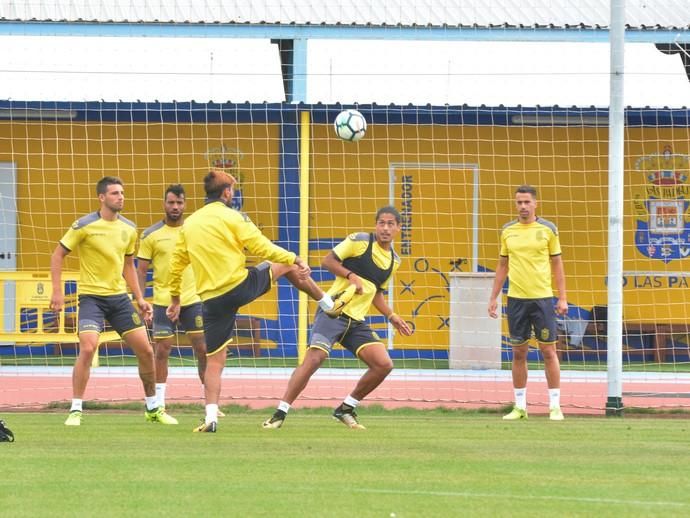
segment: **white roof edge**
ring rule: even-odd
[[[610,0],[505,0],[489,3],[484,0],[387,0],[381,3],[370,0],[323,0],[317,3],[310,0],[207,0],[123,0],[70,2],[57,0],[50,2],[0,0],[0,20],[11,21],[95,22],[194,23],[303,24],[397,26],[498,26],[533,27],[537,26],[574,27],[580,26],[606,28],[610,21]],[[686,0],[626,0],[626,24],[632,29],[690,29],[690,3]]]

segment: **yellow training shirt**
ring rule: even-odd
[[[186,218],[181,230],[172,257],[170,269],[169,288],[171,296],[180,294],[180,285],[184,268],[191,263],[196,283],[196,290],[202,301],[227,293],[246,279],[247,275],[245,249],[257,256],[275,262],[289,265],[294,264],[296,255],[274,244],[267,238],[260,231],[246,215],[226,206],[222,201],[212,201]]]
[[[141,238],[137,258],[151,262],[153,269],[153,304],[167,307],[170,303],[170,295],[168,289],[168,282],[171,257],[182,226],[171,227],[162,220],[143,231]],[[181,306],[187,306],[201,301],[196,293],[196,289],[192,267],[188,267],[183,270],[181,285]]]
[[[547,220],[538,217],[535,222],[523,224],[516,220],[505,225],[501,232],[500,240],[501,244],[500,255],[509,259],[508,272],[509,283],[508,296],[523,299],[547,298],[554,296],[551,281],[551,257],[562,254],[556,225]]]
[[[71,251],[78,249],[80,274],[79,293],[83,295],[94,295],[107,296],[127,293],[126,283],[122,275],[125,255],[130,256],[136,252],[137,236],[135,224],[119,214],[116,220],[108,221],[101,218],[99,212],[94,212],[83,217],[73,223],[71,227],[59,241],[66,250]]]
[[[344,308],[343,312],[353,319],[363,321],[369,312],[374,297],[378,291],[378,287],[367,279],[360,277],[363,288],[362,294],[355,294],[350,303]],[[366,251],[369,244],[369,233],[354,233],[333,248],[333,253],[342,261],[348,258],[362,256]],[[372,258],[375,265],[385,271],[391,267],[391,254],[393,258],[393,268],[391,274],[381,288],[387,288],[391,278],[399,268],[401,260],[397,254],[391,250],[385,250],[374,240],[372,247]],[[331,296],[338,292],[343,290],[350,285],[350,281],[342,277],[337,277],[328,292]]]

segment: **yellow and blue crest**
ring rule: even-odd
[[[672,153],[671,146],[667,145],[661,154],[653,154],[639,158],[634,167],[645,175],[645,184],[633,194],[634,213],[636,217],[635,242],[638,251],[647,257],[660,260],[665,263],[690,256],[690,217],[687,212],[690,205],[690,186],[687,182],[690,172],[690,156]]]
[[[240,161],[243,156],[243,152],[237,148],[232,148],[220,143],[219,146],[208,149],[204,155],[211,167],[223,169],[234,176],[237,182],[234,187],[234,194],[230,206],[239,211],[243,208],[243,198],[242,187],[243,175],[239,169],[239,165]]]

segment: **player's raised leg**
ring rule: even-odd
[[[345,306],[351,299],[354,294],[354,287],[346,293],[339,293],[335,300],[330,295],[320,288],[310,276],[306,276],[301,275],[297,266],[273,263],[271,266],[273,279],[276,280],[284,275],[293,286],[307,294],[314,300],[318,302],[320,308],[331,317],[335,317],[341,314]]]

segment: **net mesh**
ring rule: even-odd
[[[569,312],[559,323],[564,407],[599,408],[605,400],[608,194],[608,117],[605,109],[390,105],[110,102],[87,102],[83,99],[60,102],[0,101],[1,234],[4,301],[0,372],[15,379],[0,406],[25,406],[69,398],[69,374],[78,350],[74,332],[77,252],[67,257],[65,289],[72,295],[66,314],[48,312],[50,256],[64,232],[77,218],[98,208],[94,184],[106,174],[121,177],[125,185],[125,214],[141,231],[163,217],[163,193],[169,184],[182,182],[187,192],[187,214],[203,205],[202,177],[210,167],[224,167],[240,179],[234,207],[247,213],[268,238],[294,252],[306,240],[314,278],[326,289],[334,277],[319,264],[325,255],[351,232],[373,232],[376,209],[392,203],[402,213],[402,230],[394,245],[403,262],[386,293],[389,303],[416,331],[408,338],[395,333],[383,316],[372,311],[368,320],[395,362],[396,370],[369,399],[397,404],[499,405],[512,401],[507,323],[502,321],[499,335],[485,334],[486,304],[458,332],[481,336],[477,344],[460,347],[453,336],[453,292],[463,284],[461,274],[490,274],[497,266],[500,227],[515,217],[514,192],[518,184],[533,184],[539,191],[539,215],[558,225],[566,270]],[[683,406],[683,400],[643,399],[643,394],[676,393],[690,371],[687,318],[688,284],[685,263],[690,252],[688,111],[646,108],[627,110],[624,207],[624,363],[626,391],[639,397],[637,405]],[[268,405],[280,397],[301,350],[297,292],[283,279],[272,291],[241,310],[222,398]],[[105,400],[140,399],[135,356],[116,336],[106,334],[88,397]],[[302,397],[305,405],[345,397],[365,366],[338,346]],[[169,398],[199,401],[201,396],[194,355],[182,333],[172,351]],[[331,123],[345,107],[358,109],[368,121],[367,135],[357,144],[337,139]],[[532,380],[545,395],[542,356],[535,347],[529,353]],[[300,113],[309,112],[308,174],[304,177],[299,167],[305,160]],[[308,225],[300,225],[301,187],[308,183]],[[491,369],[482,362],[487,349],[499,360]],[[241,70],[242,77],[252,83],[262,75]],[[454,353],[463,356],[463,368],[454,368]],[[311,322],[317,305],[308,305],[307,327]],[[519,80],[519,72],[511,71],[510,81]]]

